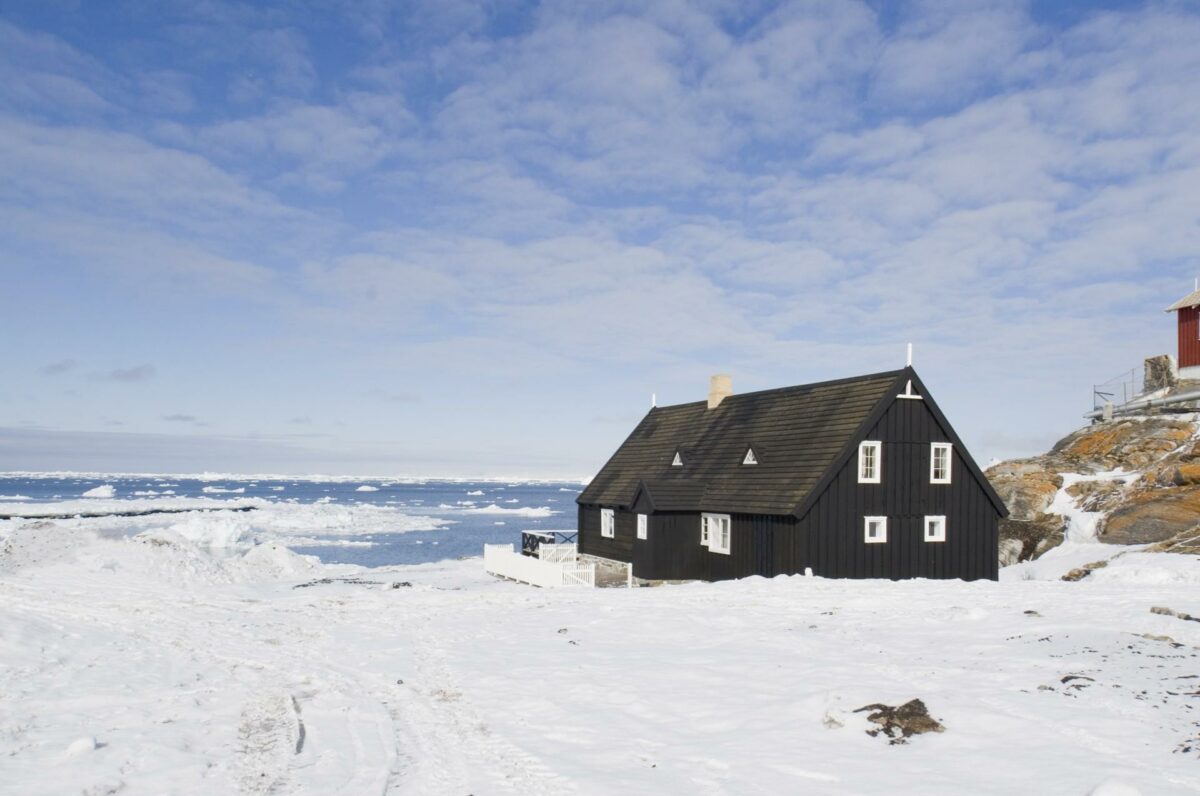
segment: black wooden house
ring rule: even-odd
[[[579,553],[632,564],[634,577],[650,580],[720,579],[811,572],[825,577],[997,579],[999,522],[1007,510],[911,367],[902,370],[828,382],[733,395],[726,376],[714,377],[708,401],[652,408],[578,498]]]

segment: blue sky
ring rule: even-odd
[[[0,317],[0,470],[50,469],[589,476],[646,411],[652,391],[663,404],[703,399],[710,372],[731,372],[737,392],[897,368],[913,340],[919,371],[979,460],[1035,453],[1080,423],[1094,384],[1175,347],[1172,320],[1161,309],[1188,291],[1200,268],[1200,9],[1193,3],[689,2],[628,3],[286,2],[0,1],[0,268],[7,301]]]

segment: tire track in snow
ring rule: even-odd
[[[434,617],[427,613],[407,629],[412,641],[413,666],[417,674],[396,707],[397,736],[401,744],[418,751],[420,755],[407,755],[411,767],[394,783],[395,793],[460,794],[479,787],[482,775],[488,785],[525,796],[554,796],[579,792],[574,784],[551,770],[542,760],[492,732],[461,691],[449,668],[442,648],[445,642],[431,628]]]

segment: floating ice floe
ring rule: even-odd
[[[115,488],[111,485],[106,484],[83,492],[81,496],[85,498],[94,498],[103,499],[115,497]]]
[[[461,509],[462,513],[484,515],[509,515],[530,518],[543,518],[552,516],[561,512],[556,511],[547,506],[539,507],[530,507],[508,508],[499,506],[493,503],[487,506]]]

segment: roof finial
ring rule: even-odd
[[[651,408],[656,408],[657,405],[656,400],[656,393],[652,393],[651,400]]]
[[[907,356],[906,367],[912,367],[913,363],[913,344],[908,342],[907,347]]]

